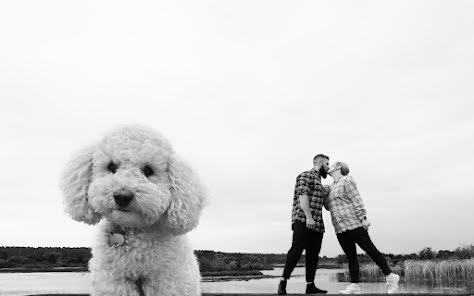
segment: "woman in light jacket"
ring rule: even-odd
[[[333,225],[339,242],[347,258],[351,280],[351,284],[339,293],[346,294],[355,294],[360,293],[359,280],[359,268],[356,250],[356,244],[360,246],[372,259],[381,269],[385,276],[389,293],[395,293],[398,289],[399,276],[393,273],[387,263],[383,255],[377,249],[372,242],[367,232],[370,222],[368,221],[364,204],[358,191],[356,183],[353,177],[349,175],[349,169],[348,165],[342,162],[335,162],[330,167],[328,173],[335,181],[330,186],[330,191],[325,203],[326,209],[330,211]]]

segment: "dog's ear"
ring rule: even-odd
[[[101,215],[95,212],[89,204],[87,195],[92,176],[92,161],[94,152],[96,149],[94,145],[83,149],[73,156],[67,165],[62,174],[60,182],[60,187],[63,193],[63,199],[66,211],[74,220],[84,222],[88,224],[96,224],[101,219]]]
[[[198,224],[201,212],[207,202],[207,194],[196,173],[191,168],[191,167],[182,160],[177,158],[174,154],[170,156],[168,171],[170,182],[171,198],[171,202],[167,211],[165,222],[167,228],[176,234],[182,234],[187,232],[194,228]]]

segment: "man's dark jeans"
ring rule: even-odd
[[[292,245],[287,255],[285,266],[283,273],[283,278],[288,279],[290,278],[292,272],[296,266],[302,254],[303,250],[306,250],[305,256],[306,260],[305,266],[306,268],[306,281],[310,283],[314,281],[316,271],[318,263],[318,258],[324,233],[311,230],[307,228],[305,223],[297,221],[292,224],[293,234],[293,238]]]
[[[372,242],[367,232],[364,228],[360,227],[355,229],[346,231],[341,233],[337,235],[338,240],[347,258],[349,267],[349,271],[352,283],[359,283],[359,266],[357,258],[356,248],[356,244],[360,246],[373,260],[381,269],[384,275],[388,275],[392,272],[386,261],[384,257],[378,250]]]

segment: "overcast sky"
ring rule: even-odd
[[[137,123],[156,129],[168,137],[178,153],[194,166],[209,189],[211,202],[203,214],[200,225],[190,235],[195,249],[242,252],[287,253],[291,243],[290,219],[295,178],[299,173],[312,167],[312,157],[318,153],[328,154],[332,161],[347,161],[358,184],[372,224],[370,234],[377,247],[384,253],[412,253],[427,247],[451,249],[474,242],[474,188],[473,184],[474,146],[474,3],[466,1],[347,1],[343,2],[287,1],[104,1],[3,1],[0,5],[0,135],[0,177],[1,183],[0,246],[91,246],[95,227],[73,221],[64,214],[58,183],[60,172],[73,152],[95,141],[118,124]],[[326,231],[321,254],[332,256],[342,253],[335,236],[329,213],[324,212]]]

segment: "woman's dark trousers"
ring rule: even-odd
[[[318,258],[324,233],[311,230],[307,228],[305,223],[297,221],[292,224],[293,236],[292,245],[287,255],[285,266],[283,273],[283,278],[288,279],[290,278],[292,272],[296,266],[302,254],[303,250],[306,250],[305,254],[306,260],[305,266],[306,268],[306,281],[310,283],[314,281],[316,271],[318,263]]]
[[[359,283],[359,266],[357,258],[356,248],[356,244],[368,254],[372,259],[381,269],[384,275],[388,275],[392,272],[386,261],[383,255],[380,253],[372,242],[367,232],[364,228],[360,227],[355,229],[346,231],[341,233],[337,235],[338,240],[347,258],[349,267],[349,271],[352,283]]]

